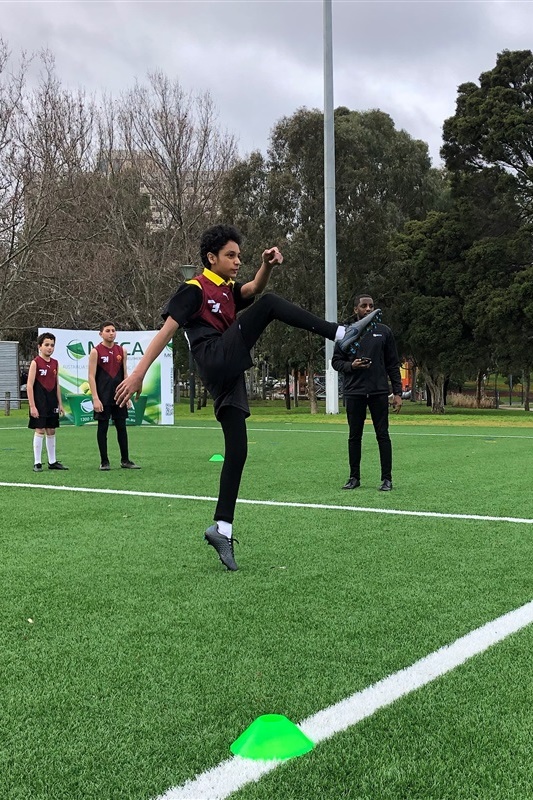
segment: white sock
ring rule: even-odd
[[[339,325],[336,332],[335,337],[335,341],[340,341],[345,336],[346,330],[345,326]]]
[[[46,438],[46,443],[48,458],[48,463],[50,464],[55,463],[56,459],[56,436],[54,435],[51,436],[47,435]]]
[[[219,533],[220,533],[230,539],[232,538],[232,524],[225,521],[217,521],[217,526]]]
[[[44,436],[35,432],[33,441],[34,463],[35,464],[41,463],[42,452],[42,448]]]

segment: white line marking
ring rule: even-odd
[[[448,433],[450,432],[435,433],[412,431],[396,431],[392,427],[389,431],[391,436],[447,437],[464,438],[499,439],[518,439],[529,440],[533,439],[533,435],[491,434],[492,433],[480,434]],[[248,427],[248,431],[253,432],[283,433],[290,432],[322,434],[336,434],[345,436],[347,428],[345,421],[332,423],[344,426],[340,430],[308,428],[302,429],[288,427],[279,429]],[[154,425],[145,425],[138,427],[136,431],[159,430],[165,431],[174,430],[182,430],[221,431],[220,426],[207,424],[205,425],[174,425],[170,426]],[[0,427],[0,431],[28,430],[28,426],[12,426],[10,427]],[[65,426],[61,428],[61,433],[67,430],[76,430],[78,426]],[[370,419],[366,424],[371,425]],[[88,423],[91,427],[94,423]]]
[[[533,435],[503,435],[487,433],[488,434],[475,434],[451,433],[445,432],[441,433],[410,431],[396,431],[390,427],[389,432],[391,436],[410,436],[433,437],[443,437],[495,439],[533,439]],[[248,431],[255,432],[284,433],[288,432],[334,434],[346,436],[347,426],[344,422],[341,430],[323,429],[315,429],[309,428],[305,429],[291,428],[290,427],[279,429],[247,427]],[[220,428],[215,426],[210,427],[204,426],[187,426],[174,426],[175,428],[184,429],[190,428],[200,430],[220,430]],[[366,424],[370,427],[371,423],[369,419]]]
[[[300,729],[316,743],[326,740],[338,733],[344,731],[383,708],[451,671],[476,655],[480,654],[533,622],[533,600],[519,608],[507,613],[432,653],[411,665],[395,673],[302,721],[299,725]],[[252,781],[256,781],[286,761],[251,761],[237,757],[232,757],[184,784],[171,788],[156,800],[222,800]]]
[[[237,503],[241,504],[280,507],[287,507],[307,509],[345,511],[434,518],[443,519],[452,519],[533,524],[533,519],[512,517],[469,514],[459,514],[439,512],[376,508],[372,507],[363,507],[327,504],[304,503],[238,498]],[[217,497],[168,493],[86,487],[78,487],[29,483],[0,482],[0,486],[15,488],[28,488],[89,493],[122,495],[129,496],[216,502]]]
[[[503,435],[487,433],[485,434],[475,434],[453,433],[444,432],[440,433],[411,431],[396,431],[390,427],[389,432],[391,436],[447,437],[465,438],[500,439],[524,439],[529,440],[533,439],[533,435],[524,435],[520,434],[514,435]],[[323,434],[333,434],[346,436],[347,428],[345,421],[341,422],[332,424],[342,424],[342,428],[338,430],[331,429],[321,429],[309,428],[301,429],[289,427],[279,429],[263,428],[259,428],[252,426],[247,426],[247,430],[250,432],[284,433],[289,432]],[[203,425],[199,426],[187,425],[173,425],[170,429],[179,430],[196,430],[221,431],[220,427],[216,425]],[[153,429],[168,429],[169,426],[149,426]],[[369,419],[366,424],[370,427],[371,423]],[[146,425],[143,430],[149,428]]]

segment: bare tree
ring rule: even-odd
[[[219,214],[219,200],[223,176],[234,162],[236,151],[235,138],[219,131],[215,110],[209,95],[194,97],[185,93],[177,81],[173,82],[160,73],[149,76],[147,85],[138,84],[119,100],[106,102],[100,119],[100,144],[99,167],[108,177],[110,192],[108,196],[108,222],[120,290],[116,298],[117,311],[135,327],[155,326],[159,322],[161,306],[181,278],[179,265],[198,262],[197,250],[199,233]]]
[[[72,223],[83,203],[85,184],[82,178],[90,159],[93,111],[82,93],[73,95],[63,90],[55,76],[53,60],[49,53],[44,52],[39,56],[42,69],[40,84],[31,94],[26,91],[26,60],[15,74],[7,71],[7,51],[4,46],[2,68],[0,72],[0,128],[2,139],[0,146],[0,311],[1,327],[5,330],[34,326],[43,307],[51,314],[60,295],[67,302],[61,266],[57,261],[57,248],[60,242],[72,241],[75,236]]]
[[[146,328],[158,325],[161,307],[181,278],[179,265],[197,261],[196,251],[199,232],[217,216],[222,179],[235,158],[235,139],[219,130],[211,97],[186,95],[177,82],[171,82],[160,73],[150,76],[147,85],[138,85],[118,100],[105,99],[100,109],[81,91],[74,93],[63,89],[55,74],[53,57],[46,51],[32,60],[41,65],[41,79],[35,91],[27,89],[26,74],[30,60],[23,58],[17,72],[8,71],[9,54],[6,45],[0,41],[0,330],[9,336],[38,326],[93,327],[104,318],[113,318],[120,327]]]

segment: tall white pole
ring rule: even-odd
[[[324,186],[325,208],[325,318],[333,322],[337,320],[336,224],[335,193],[334,111],[333,88],[332,0],[323,0],[324,20]],[[330,366],[333,353],[333,342],[326,340],[326,357],[325,361],[326,379],[326,413],[335,414],[339,412],[338,397],[338,373]]]

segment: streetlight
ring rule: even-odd
[[[189,390],[190,412],[195,413],[195,380],[194,361],[191,350],[189,345]],[[180,269],[185,281],[192,279],[197,271],[196,265],[182,265]]]
[[[332,0],[323,0],[324,68],[324,187],[325,209],[325,313],[326,319],[336,319],[338,311],[337,306],[336,222],[334,126],[332,13]],[[326,362],[326,413],[337,414],[339,410],[338,401],[338,373],[330,366],[333,353],[333,343],[327,339],[325,344]]]

